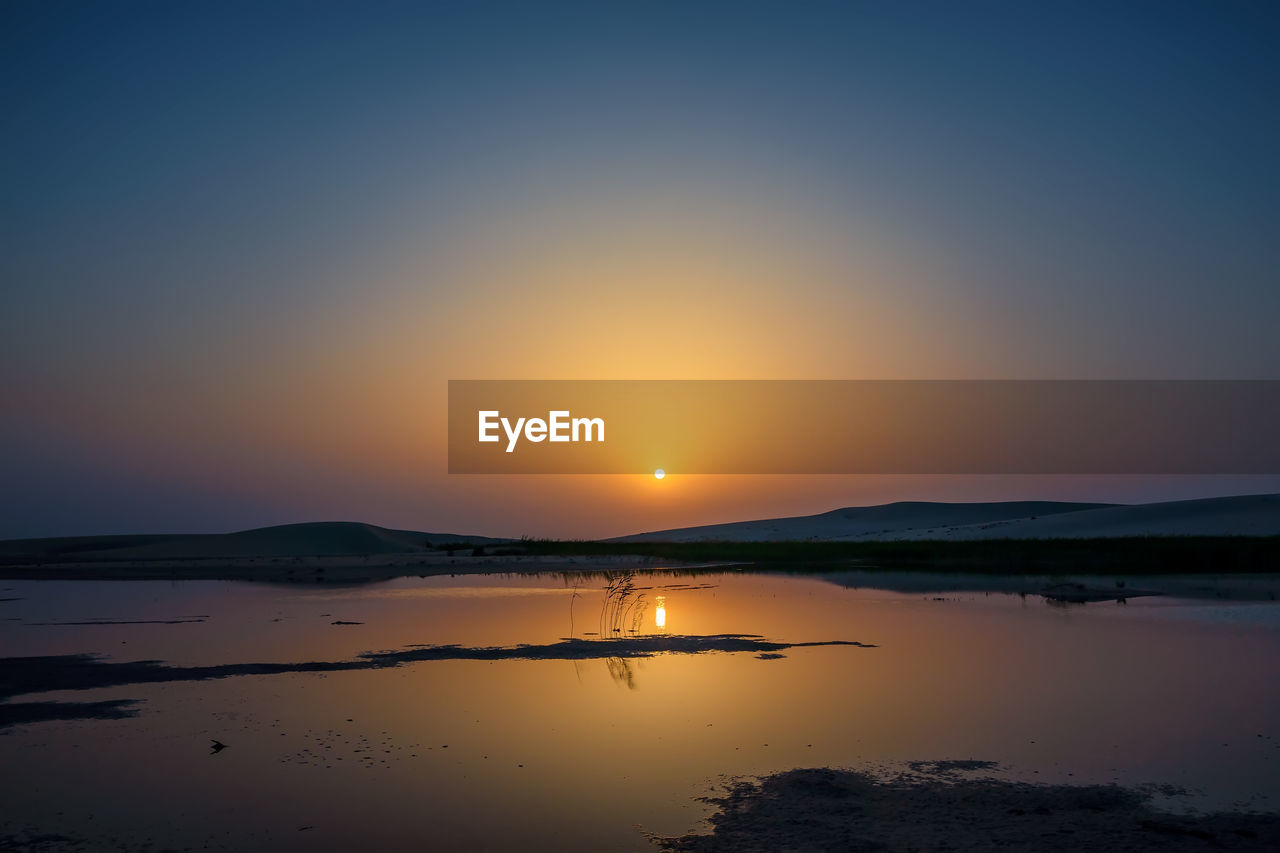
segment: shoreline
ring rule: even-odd
[[[0,565],[0,581],[226,581],[286,585],[347,586],[416,578],[504,575],[576,575],[610,577],[631,571],[689,577],[728,572],[769,575],[802,575],[845,589],[872,589],[905,594],[942,595],[961,593],[990,593],[1041,597],[1054,605],[1075,605],[1153,597],[1222,602],[1280,602],[1280,565],[1270,571],[1229,572],[1037,571],[1033,567],[970,571],[923,566],[872,565],[852,560],[808,563],[734,562],[673,562],[650,556],[440,556],[429,560],[420,555],[379,555],[366,558],[336,557],[103,561]]]
[[[230,580],[281,583],[353,583],[383,581],[401,578],[480,574],[647,570],[667,568],[692,570],[722,568],[729,563],[676,563],[649,556],[599,556],[505,555],[465,556],[427,552],[415,554],[372,555],[367,557],[327,556],[216,558],[54,561],[0,564],[0,580]]]

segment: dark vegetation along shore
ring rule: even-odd
[[[1166,536],[1045,540],[1001,539],[959,541],[931,540],[882,541],[614,542],[547,540],[525,540],[522,544],[527,554],[538,555],[610,557],[631,556],[678,563],[738,562],[771,565],[853,563],[862,568],[890,568],[953,569],[971,572],[1111,572],[1167,574],[1182,573],[1240,573],[1280,571],[1280,537],[1244,537]]]
[[[177,536],[114,536],[0,541],[0,577],[14,579],[233,579],[290,582],[354,582],[398,577],[485,572],[518,572],[739,565],[779,570],[910,570],[1004,574],[1234,574],[1280,572],[1280,536],[1152,536],[1046,539],[796,541],[606,541],[538,539],[506,540],[394,531],[356,522],[291,525],[232,534]]]

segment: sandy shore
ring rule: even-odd
[[[458,574],[611,571],[672,567],[689,568],[708,567],[712,564],[683,564],[648,556],[596,556],[498,555],[476,556],[426,551],[406,554],[378,554],[366,556],[323,556],[102,560],[20,562],[0,566],[0,579],[27,580],[242,580],[285,583],[355,583],[405,577],[423,577]]]

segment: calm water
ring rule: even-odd
[[[0,729],[0,826],[173,846],[271,850],[430,846],[440,849],[650,849],[644,833],[679,834],[696,827],[708,808],[695,800],[727,775],[760,774],[804,765],[895,766],[910,760],[975,758],[999,761],[1007,778],[1045,781],[1159,783],[1195,789],[1180,806],[1278,808],[1268,795],[1280,790],[1280,604],[1162,598],[1063,607],[1008,593],[856,590],[819,575],[637,573],[606,592],[607,578],[499,575],[411,579],[354,587],[286,587],[233,582],[1,582],[0,645],[6,657],[94,652],[115,661],[158,660],[175,665],[347,660],[363,652],[426,644],[485,646],[555,643],[565,637],[747,633],[789,643],[847,640],[876,645],[791,647],[766,660],[752,652],[661,655],[644,659],[444,660],[362,671],[245,676],[40,694],[10,701],[138,699],[129,719],[43,722]],[[229,746],[210,755],[211,737]]]

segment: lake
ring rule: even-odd
[[[998,762],[997,776],[1022,781],[1161,785],[1169,809],[1276,809],[1280,783],[1280,608],[1276,576],[1239,580],[1246,594],[1226,593],[1223,579],[1174,583],[1175,594],[1079,604],[1054,603],[1033,592],[1049,581],[839,573],[789,574],[719,571],[591,574],[495,574],[411,578],[354,586],[202,581],[0,581],[0,628],[9,703],[94,703],[81,719],[47,719],[0,727],[0,837],[54,832],[89,844],[238,850],[441,849],[654,849],[647,835],[680,835],[700,825],[712,809],[697,797],[720,790],[727,778],[815,766],[900,769],[915,761],[974,759]],[[59,689],[24,695],[42,664],[17,657],[87,655]],[[1162,588],[1160,579],[1088,580],[1095,585]],[[73,690],[82,671],[99,680]],[[78,706],[58,706],[57,715],[76,716]]]

